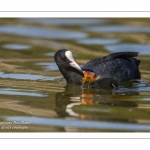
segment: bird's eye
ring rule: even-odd
[[[65,61],[67,60],[66,57],[63,57],[62,60]]]

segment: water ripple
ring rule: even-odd
[[[52,80],[60,78],[60,76],[54,76],[56,77],[49,76],[37,75],[31,74],[27,74],[13,73],[8,73],[0,72],[0,78],[8,78],[13,79],[28,80],[41,80],[45,81]]]
[[[14,26],[8,25],[6,26],[0,26],[0,33],[7,34],[11,34],[23,36],[33,37],[53,39],[73,39],[84,38],[88,35],[86,33],[73,31],[63,30],[58,29],[42,28],[35,27],[19,26]]]
[[[124,44],[120,44],[114,45],[109,45],[105,46],[106,49],[112,52],[121,52],[126,51],[139,52],[140,55],[150,55],[150,51],[149,48],[150,50],[150,45],[148,44],[136,44],[132,43],[134,44],[128,43]]]
[[[101,45],[116,44],[118,43],[122,40],[118,39],[104,38],[85,38],[87,39],[83,39],[77,40],[77,44],[78,43],[89,45],[95,45],[93,44],[97,45]]]
[[[33,46],[23,44],[13,43],[8,43],[10,44],[6,44],[2,45],[3,48],[11,50],[26,50],[31,48]]]
[[[41,97],[46,97],[47,95],[46,94],[36,93],[36,91],[35,90],[31,90],[19,89],[5,88],[0,88],[0,94],[9,95],[15,95],[26,96]]]
[[[141,124],[125,123],[116,123],[106,122],[98,121],[100,122],[95,121],[91,121],[77,120],[73,120],[65,119],[67,120],[61,119],[47,118],[33,117],[15,116],[11,117],[12,116],[8,117],[2,117],[8,121],[17,121],[21,122],[22,121],[31,122],[31,124],[42,125],[52,126],[67,127],[85,128],[98,129],[116,130],[131,131],[150,131],[150,125]]]
[[[55,64],[57,63],[51,62],[52,63],[47,62],[49,63],[45,62],[41,62],[37,63],[34,64],[38,65],[43,66],[41,67],[47,70],[59,70],[57,65]]]
[[[73,18],[75,19],[69,18],[25,18],[21,19],[18,19],[24,22],[29,22],[43,24],[58,25],[63,25],[67,26],[74,25],[72,26],[79,25],[77,26],[82,25],[86,25],[101,24],[105,23],[108,21],[105,19],[93,19],[77,18]]]
[[[122,33],[126,32],[124,33],[130,32],[128,33],[132,32],[131,33],[135,32],[146,33],[150,33],[150,27],[141,27],[135,26],[119,25],[109,25],[105,26],[96,26],[88,27],[84,28],[85,30],[95,32],[104,32],[102,33],[106,32],[109,33],[107,32],[118,33]]]

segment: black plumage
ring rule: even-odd
[[[114,53],[101,58],[97,58],[90,61],[85,64],[82,68],[83,70],[89,68],[95,72],[96,76],[100,75],[101,78],[112,78],[119,82],[126,81],[133,79],[138,79],[141,77],[140,74],[138,67],[140,63],[140,61],[132,57],[134,57],[138,55],[138,52],[117,52],[119,53]]]
[[[89,70],[93,71],[98,77],[100,74],[100,79],[94,82],[92,87],[95,88],[108,87],[108,85],[114,85],[112,84],[119,85],[117,84],[118,82],[127,81],[133,79],[138,79],[141,77],[140,72],[138,68],[140,61],[132,57],[138,56],[138,52],[120,52],[111,54],[101,58],[98,58],[91,60],[84,65],[80,69],[72,58],[70,59],[71,52],[66,49],[62,49],[56,52],[54,57],[55,61],[58,66],[60,71],[68,83],[77,84],[82,84],[83,72],[81,72],[85,70]]]

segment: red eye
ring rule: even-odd
[[[64,61],[66,61],[66,58],[64,57],[61,59]]]

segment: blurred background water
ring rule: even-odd
[[[126,132],[145,132],[150,131],[150,43],[150,18],[94,18],[69,18],[10,18],[1,18],[0,21],[0,132],[87,132],[117,132],[121,131]],[[140,53],[137,59],[141,60],[140,69],[142,78],[138,80],[133,80],[119,84],[118,90],[96,89],[83,89],[79,86],[71,85],[66,85],[65,80],[59,71],[53,57],[56,51],[62,48],[70,49],[73,53],[76,61],[81,65],[94,58],[101,57],[113,52],[130,51],[136,51]]]

